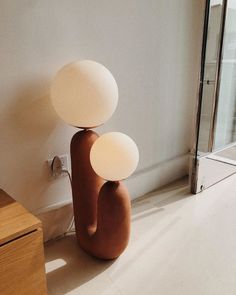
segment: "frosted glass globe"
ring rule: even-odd
[[[90,156],[91,165],[97,175],[98,175],[106,180],[115,181],[126,179],[128,177],[134,172],[137,166],[139,159],[139,152],[137,146],[133,140],[128,136],[122,133],[118,132],[111,132],[103,135],[98,138],[93,145],[91,149]]]
[[[118,102],[118,88],[114,78],[107,68],[96,62],[88,60],[84,60],[82,61],[77,61],[64,66],[56,75],[52,83],[51,90],[51,97],[52,103],[58,115],[67,123],[74,126],[82,128],[89,128],[96,127],[102,124],[110,118],[115,110]]]

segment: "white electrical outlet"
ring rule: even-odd
[[[48,159],[48,165],[50,169],[52,172],[53,176],[55,176],[55,177],[63,175],[63,170],[67,170],[68,172],[69,166],[69,159],[68,154],[63,154],[65,155],[55,156],[54,158],[50,159]],[[53,161],[55,158],[56,160],[53,166]]]

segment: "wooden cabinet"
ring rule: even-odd
[[[43,295],[47,294],[44,261],[43,238],[41,222],[31,214],[22,206],[4,192],[5,191],[0,190],[0,295]]]

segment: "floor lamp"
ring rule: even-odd
[[[76,234],[80,246],[88,253],[98,258],[105,259],[115,259],[124,251],[128,243],[130,234],[130,199],[128,191],[121,181],[131,175],[137,167],[139,156],[138,148],[133,140],[125,134],[118,132],[110,132],[100,136],[91,129],[101,125],[107,121],[115,111],[118,101],[118,88],[115,80],[111,73],[102,65],[96,62],[87,60],[73,62],[65,66],[56,74],[51,87],[51,97],[52,103],[57,113],[65,122],[83,130],[76,133],[71,140],[72,191]]]

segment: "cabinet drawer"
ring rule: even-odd
[[[0,294],[9,295],[43,295],[47,294],[46,285],[44,263],[43,243],[42,230],[38,229],[21,237],[0,246]]]

